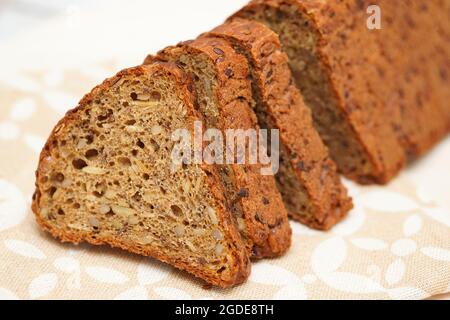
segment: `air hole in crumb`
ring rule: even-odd
[[[105,183],[106,182],[102,181],[100,182],[96,182],[95,187],[96,189],[100,189],[100,188],[104,187]]]
[[[150,140],[150,141],[154,150],[157,151],[161,148],[160,147],[158,143],[153,139]]]
[[[145,145],[139,138],[137,142],[138,143],[136,143],[138,147],[140,147],[142,149],[146,148],[145,147]]]
[[[132,154],[135,158],[138,154],[140,152],[137,150],[132,150]]]
[[[223,267],[221,268],[216,272],[220,274],[223,273],[226,269],[226,267]]]
[[[120,157],[118,160],[121,165],[124,166],[131,166],[131,162],[129,158],[124,157]]]
[[[133,91],[130,95],[131,99],[134,101],[136,101],[138,97],[138,95],[134,92]]]
[[[136,120],[129,120],[124,123],[128,126],[131,126],[136,124]]]
[[[62,183],[64,181],[65,177],[62,173],[56,173],[51,176],[51,181],[54,182]]]
[[[94,149],[87,150],[85,154],[86,158],[91,159],[97,157],[99,153],[98,150]]]
[[[84,160],[80,159],[76,159],[72,161],[72,163],[75,169],[81,170],[82,169],[86,167],[87,167],[87,163]]]
[[[168,192],[162,187],[160,187],[160,192],[161,190],[162,194],[166,194]]]
[[[181,216],[183,215],[183,211],[182,210],[179,206],[175,205],[172,205],[171,208],[172,213],[177,216]]]
[[[80,209],[81,205],[79,203],[75,203],[73,206],[74,209]]]
[[[97,117],[98,121],[102,122],[107,120],[111,118],[113,116],[114,112],[112,109],[108,109],[104,114],[100,115]]]
[[[148,181],[150,178],[149,174],[143,174],[143,179]]]
[[[139,202],[143,199],[142,198],[139,192],[136,192],[132,197],[133,200],[137,202]]]
[[[65,213],[64,210],[60,208],[59,210],[58,208],[58,215],[62,216],[66,214]]]
[[[88,135],[87,137],[86,135],[87,144],[92,144],[94,140],[94,136],[90,135]]]
[[[120,186],[120,182],[117,180],[116,179],[113,183],[115,184],[113,185]]]
[[[156,101],[160,101],[162,97],[160,92],[156,91],[153,91],[151,94],[151,96],[152,100]]]
[[[115,162],[111,161],[110,163],[109,161],[109,166],[113,167],[115,164]]]
[[[53,196],[55,193],[57,189],[56,187],[52,187],[47,190],[49,196],[52,197],[53,197]]]
[[[40,178],[41,183],[46,184],[44,183],[48,182],[48,177],[46,176],[44,176]]]
[[[102,192],[94,191],[93,194],[95,197],[99,198],[103,197],[104,193]]]

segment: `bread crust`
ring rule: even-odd
[[[239,202],[247,226],[248,238],[247,247],[254,259],[279,257],[284,254],[289,248],[291,244],[291,236],[292,232],[289,224],[287,212],[276,186],[274,176],[263,176],[260,171],[261,165],[230,165],[234,178],[234,184],[237,188],[235,199],[228,199]],[[220,111],[220,117],[219,122],[222,130],[231,129],[241,129],[245,130],[258,127],[256,116],[252,109],[253,102],[248,64],[244,56],[237,54],[234,50],[225,40],[218,38],[201,38],[181,43],[176,47],[169,47],[158,53],[158,59],[171,60],[171,51],[175,49],[181,49],[187,54],[198,54],[205,55],[214,67],[218,85],[217,93]],[[245,190],[244,196],[238,194],[240,190]],[[146,62],[153,61],[152,56]]]
[[[265,118],[269,118],[271,129],[279,129],[281,142],[287,152],[285,161],[289,162],[296,175],[308,196],[309,208],[305,208],[305,212],[290,212],[292,218],[316,229],[328,230],[345,217],[353,206],[345,188],[340,181],[335,164],[328,155],[328,151],[314,127],[310,109],[304,104],[302,96],[292,80],[292,75],[289,67],[287,55],[283,52],[277,35],[261,23],[240,19],[235,19],[216,28],[203,36],[217,36],[228,40],[238,51],[245,52],[253,71],[253,81],[257,87],[253,94],[259,96],[259,103],[264,105]]]
[[[257,12],[268,10],[276,11],[288,6],[296,8],[300,14],[308,16],[318,36],[316,51],[326,73],[329,85],[338,104],[339,110],[352,127],[371,164],[371,175],[362,175],[357,172],[343,172],[350,178],[364,184],[376,183],[384,184],[392,180],[407,163],[430,149],[438,141],[450,132],[450,114],[448,106],[448,75],[450,71],[450,47],[449,42],[450,20],[444,9],[450,6],[445,0],[426,4],[416,1],[399,3],[395,1],[386,0],[370,1],[366,0],[356,1],[351,0],[337,1],[301,0],[254,0],[230,18],[243,17],[250,18]],[[383,30],[369,31],[366,25],[368,15],[366,11],[369,5],[380,5],[383,16]],[[408,78],[408,74],[416,77],[421,80],[414,81]],[[438,30],[439,34],[429,32],[433,29]],[[434,16],[441,16],[436,21]]]
[[[202,165],[202,169],[208,173],[206,177],[209,188],[217,202],[218,206],[217,215],[219,220],[223,223],[225,232],[224,237],[230,245],[233,258],[232,266],[229,267],[231,271],[228,278],[221,278],[214,276],[183,261],[178,260],[164,254],[150,247],[140,248],[131,243],[121,242],[113,238],[98,238],[93,233],[85,234],[63,230],[56,227],[41,217],[39,206],[41,192],[39,183],[42,172],[42,166],[45,159],[50,156],[53,148],[52,143],[63,132],[66,125],[79,119],[79,113],[83,111],[86,105],[95,100],[97,95],[111,87],[125,77],[135,77],[150,73],[154,75],[160,73],[172,78],[178,85],[180,99],[185,102],[188,122],[192,124],[197,119],[201,119],[199,114],[194,110],[195,91],[190,78],[178,68],[172,64],[159,62],[151,65],[135,67],[121,71],[115,76],[106,80],[100,85],[96,87],[82,99],[77,107],[69,111],[66,115],[56,126],[50,135],[44,148],[41,153],[38,168],[36,172],[36,190],[33,196],[32,209],[36,217],[37,223],[54,237],[62,241],[76,244],[86,242],[95,245],[107,245],[141,255],[154,258],[171,265],[179,269],[184,270],[209,283],[224,288],[228,288],[243,283],[249,276],[251,267],[249,257],[242,242],[240,235],[234,225],[231,214],[224,205],[223,190],[217,170],[214,166]]]

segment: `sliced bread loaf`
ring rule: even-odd
[[[241,130],[254,129],[258,128],[256,117],[252,109],[254,103],[251,90],[250,71],[245,57],[235,52],[231,46],[223,39],[204,38],[182,43],[177,46],[167,48],[159,52],[157,59],[173,62],[192,75],[198,95],[199,109],[204,116],[207,128],[216,128],[222,131],[232,129]],[[251,164],[247,161],[243,164],[222,165],[220,171],[224,184],[227,185],[225,197],[229,207],[235,217],[240,231],[253,258],[275,257],[284,254],[290,246],[291,240],[291,232],[287,212],[277,188],[274,175],[261,175],[262,164]],[[247,140],[244,153],[248,154],[249,145]],[[154,57],[148,57],[146,63],[154,61]]]
[[[426,1],[356,0],[254,0],[230,19],[238,17],[260,21],[278,33],[284,48],[289,56],[291,68],[308,106],[312,109],[316,125],[340,170],[349,177],[363,183],[387,183],[408,163],[426,152],[450,132],[449,82],[450,66],[450,2],[446,0]]]
[[[342,173],[349,177],[362,183],[386,183],[405,165],[405,157],[403,149],[389,121],[393,116],[393,111],[384,109],[375,94],[386,94],[382,92],[374,93],[367,83],[375,75],[371,59],[377,50],[374,35],[377,31],[370,32],[365,24],[367,18],[365,1],[346,0],[342,1],[262,0],[254,0],[231,18],[237,17],[260,21],[265,24],[277,33],[290,60],[290,65],[296,82],[313,114],[315,125]]]
[[[370,63],[377,72],[374,76],[368,78],[369,85],[378,95],[382,102],[387,108],[397,110],[390,114],[393,127],[404,148],[409,161],[413,161],[428,151],[450,131],[450,0],[420,1],[400,1],[378,0],[370,4],[376,4],[380,7],[382,14],[382,28],[373,32],[376,40],[377,51],[371,53],[365,51],[366,56],[373,57]]]
[[[195,99],[193,87],[188,77],[178,67],[168,64],[156,63],[123,71],[96,88],[81,101],[78,107],[68,113],[54,129],[41,155],[37,174],[36,189],[32,206],[38,222],[43,228],[62,241],[75,243],[86,242],[96,245],[105,244],[139,254],[155,258],[187,271],[213,285],[228,287],[241,283],[248,277],[250,268],[249,257],[224,198],[224,186],[215,166],[189,164],[181,165],[173,161],[172,152],[176,144],[170,134],[179,129],[192,133],[195,120],[201,120],[194,109]]]
[[[280,131],[281,148],[280,157],[280,170],[276,177],[280,191],[290,214],[294,219],[314,228],[323,229],[329,229],[343,218],[352,207],[351,201],[336,171],[336,166],[329,156],[328,151],[314,127],[310,109],[305,106],[301,95],[292,79],[292,75],[289,67],[287,55],[283,52],[277,35],[263,24],[249,20],[235,19],[216,28],[203,36],[214,36],[221,37],[229,41],[236,50],[246,56],[250,66],[253,83],[253,95],[256,102],[255,109],[261,128],[276,129]]]

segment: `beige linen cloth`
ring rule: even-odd
[[[275,260],[266,260],[254,264],[252,274],[248,282],[231,290],[203,289],[201,282],[188,275],[151,259],[104,247],[64,245],[57,242],[39,229],[30,210],[30,201],[34,188],[34,175],[39,153],[51,129],[68,108],[74,107],[79,99],[105,76],[114,74],[125,61],[103,59],[101,55],[124,56],[125,52],[111,52],[98,47],[94,51],[77,44],[80,51],[68,56],[53,50],[68,45],[66,26],[73,35],[73,21],[55,21],[1,48],[4,55],[0,73],[0,299],[260,299],[421,299],[450,292],[450,139],[445,140],[429,155],[411,167],[387,187],[363,187],[347,182],[356,206],[348,218],[331,232],[323,233],[310,230],[293,222],[293,246],[285,257]],[[89,34],[96,24],[109,23],[83,15],[83,25],[77,33]],[[100,56],[95,63],[85,57],[93,55]],[[45,42],[45,46],[33,46],[37,40]],[[143,57],[148,49],[135,55]],[[12,62],[20,62],[18,66],[11,67]],[[120,6],[117,11],[129,10]],[[146,11],[133,9],[133,13]],[[45,39],[51,34],[50,43]],[[115,10],[112,5],[106,10]],[[124,23],[119,28],[128,28]]]

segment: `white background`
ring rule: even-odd
[[[31,0],[7,1],[1,0],[0,5],[0,37],[1,67],[46,67],[50,66],[54,68],[71,65],[87,64],[108,59],[118,59],[121,68],[140,64],[147,53],[152,53],[166,46],[197,37],[201,33],[219,24],[231,14],[245,4],[247,0],[192,0],[188,1],[178,0],[130,0],[126,1],[114,0]],[[16,49],[18,43],[22,49],[19,53]]]

